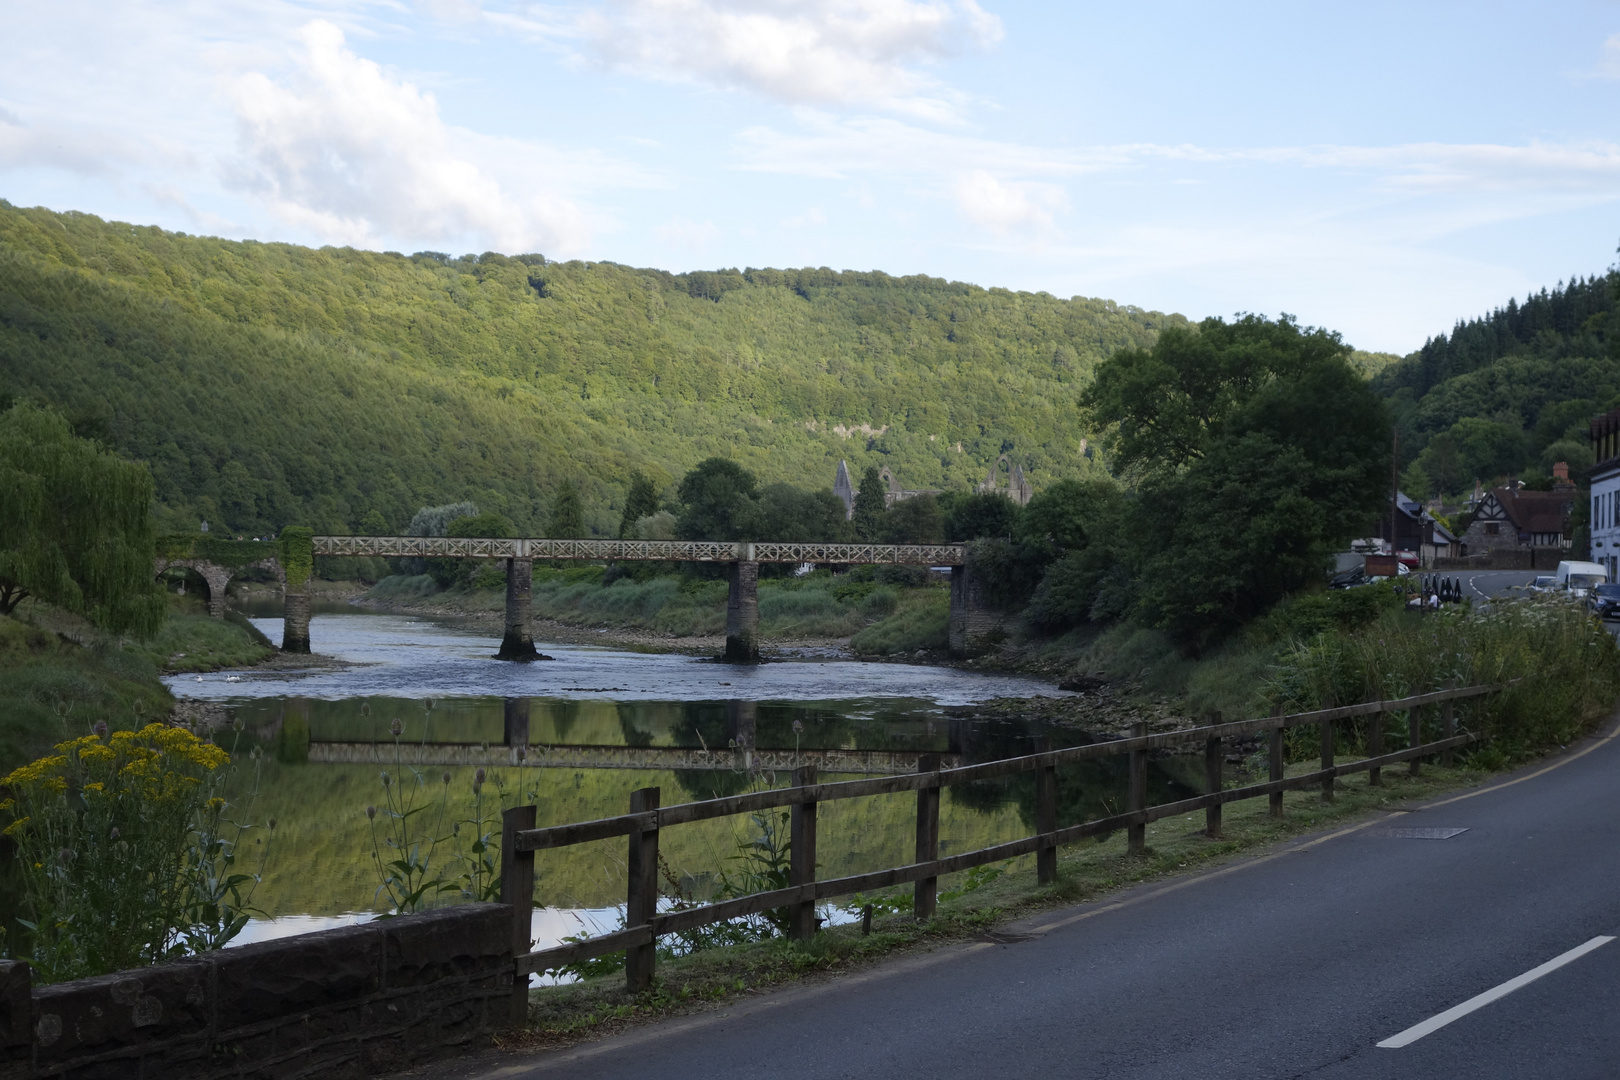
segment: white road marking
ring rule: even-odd
[[[1466,1015],[1487,1005],[1614,940],[1613,936],[1597,936],[1537,967],[1376,1044],[1380,1048],[1398,1049],[1406,1046]]]

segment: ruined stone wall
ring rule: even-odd
[[[169,964],[30,989],[27,964],[0,961],[0,1080],[32,1080],[43,1077],[208,1080],[253,1076],[347,1078],[402,1069],[468,1044],[508,1025],[513,979],[510,912],[504,904],[474,904],[233,948]]]

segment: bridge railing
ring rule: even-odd
[[[1323,798],[1331,801],[1336,777],[1367,771],[1371,785],[1380,785],[1382,767],[1406,761],[1417,776],[1422,758],[1439,753],[1448,765],[1452,751],[1479,738],[1456,730],[1454,702],[1498,692],[1505,687],[1480,685],[1313,711],[1151,734],[1139,723],[1129,737],[956,768],[940,768],[938,755],[920,755],[917,773],[819,784],[815,766],[797,768],[791,787],[661,807],[658,787],[632,791],[628,814],[537,829],[535,805],[507,809],[503,822],[501,897],[513,906],[513,945],[517,976],[514,993],[526,1000],[528,976],[622,950],[627,952],[627,983],[636,992],[651,983],[658,937],[779,908],[790,910],[790,936],[805,940],[815,933],[816,901],[913,882],[915,915],[921,920],[934,915],[938,877],[1033,852],[1040,883],[1056,880],[1057,846],[1126,829],[1131,853],[1143,852],[1148,822],[1204,810],[1208,835],[1220,836],[1222,807],[1227,803],[1267,796],[1272,816],[1281,816],[1283,792],[1320,786]],[[676,825],[782,807],[790,807],[790,886],[677,911],[657,912],[659,830]],[[617,837],[629,837],[626,928],[571,944],[530,952],[535,852]],[[828,880],[816,880],[817,806],[823,802],[912,791],[917,795],[915,861],[905,865]],[[1024,838],[942,858],[939,854],[939,796],[942,787],[1027,772],[1036,773],[1036,833]],[[1125,813],[1061,828],[1057,826],[1057,766],[1129,754],[1129,802]],[[1147,805],[1147,760],[1151,751],[1203,742],[1208,794],[1154,806]],[[1229,790],[1222,787],[1223,742],[1269,734],[1269,779]],[[1321,768],[1301,775],[1284,776],[1283,733],[1306,724],[1320,726]],[[1335,722],[1368,716],[1367,758],[1343,763],[1335,761]],[[1384,753],[1383,730],[1386,714],[1406,711],[1407,749]],[[1422,710],[1438,707],[1439,738],[1425,743]]]
[[[505,558],[608,561],[755,562],[784,563],[895,564],[934,566],[966,565],[966,545],[926,545],[834,544],[830,543],[672,541],[588,539],[318,536],[313,539],[315,555],[332,556],[422,557],[491,559]]]

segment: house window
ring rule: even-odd
[[[1493,522],[1491,523],[1486,523],[1484,527],[1485,535],[1491,536],[1495,536],[1499,534],[1499,525]]]

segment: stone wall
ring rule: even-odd
[[[0,961],[0,1080],[32,1080],[43,1077],[202,1080],[244,1077],[358,1077],[399,1070],[476,1041],[508,1025],[513,981],[510,910],[503,904],[474,904],[233,948],[169,964],[30,989],[27,964]]]

